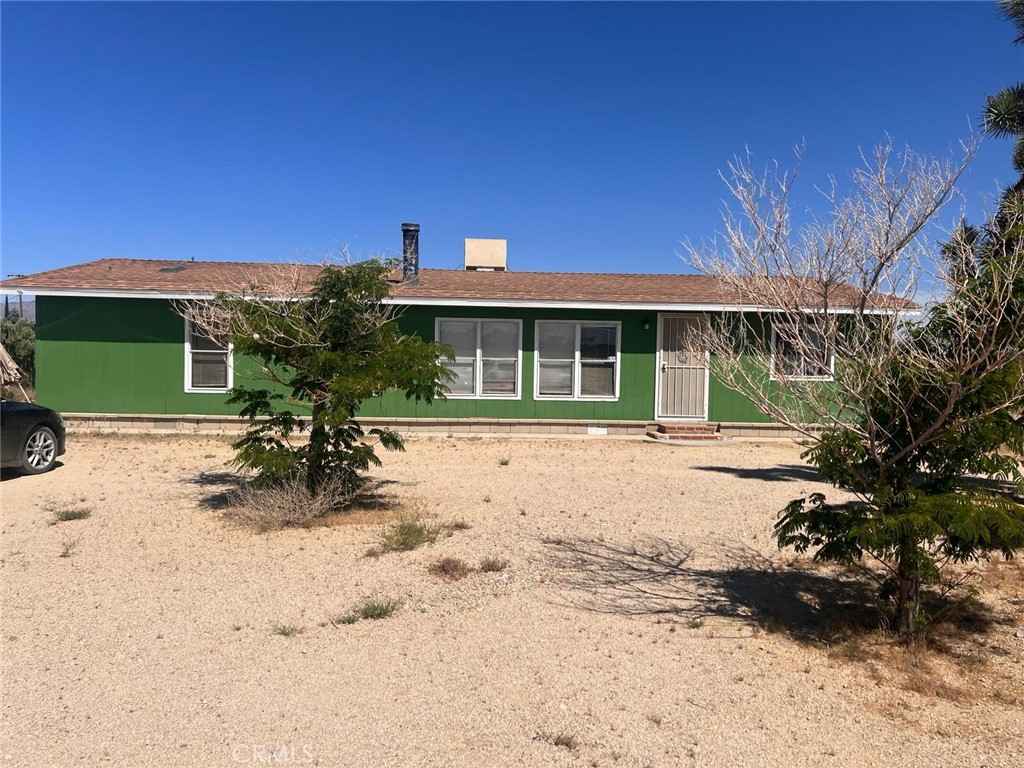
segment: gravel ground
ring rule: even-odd
[[[987,567],[984,602],[996,619],[984,634],[962,637],[956,653],[894,651],[881,639],[829,646],[814,638],[862,596],[859,584],[776,551],[769,534],[776,512],[790,499],[822,488],[789,442],[681,448],[634,440],[580,439],[415,438],[376,473],[391,504],[441,522],[464,521],[472,526],[415,551],[367,558],[393,509],[363,512],[354,523],[262,534],[227,525],[215,509],[231,447],[217,438],[73,436],[63,466],[42,477],[6,477],[0,486],[2,591],[0,755],[11,766],[222,766],[249,765],[394,766],[1019,766],[1024,764],[1024,632],[1018,631],[1024,584],[1018,566]],[[429,574],[427,566],[446,555],[477,565],[486,556],[508,559],[507,569],[449,582]],[[329,622],[370,596],[402,600],[400,609],[388,619],[335,626]],[[53,524],[53,509],[90,507],[89,518]],[[291,625],[299,631],[287,637],[274,629]]]

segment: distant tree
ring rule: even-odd
[[[1024,224],[1020,216],[975,229],[960,227],[937,254],[923,236],[955,192],[955,184],[968,160],[935,162],[884,144],[853,176],[853,193],[841,197],[832,185],[829,214],[795,227],[789,199],[795,175],[755,174],[748,159],[733,162],[728,185],[739,206],[725,215],[723,237],[717,244],[687,247],[692,264],[719,279],[725,301],[763,311],[727,313],[727,320],[711,323],[690,342],[712,350],[712,367],[726,386],[745,395],[770,417],[803,433],[812,444],[803,455],[829,482],[852,493],[854,500],[831,502],[822,493],[790,502],[774,529],[778,546],[813,551],[815,559],[848,563],[874,562],[879,568],[864,569],[879,581],[881,594],[894,602],[893,625],[902,636],[914,633],[927,618],[922,611],[922,589],[941,582],[945,564],[970,561],[996,551],[1009,558],[1024,542],[1024,507],[1008,495],[969,478],[974,474],[992,477],[1020,486],[1024,427],[1014,416],[1024,402],[1024,325],[1021,321],[1024,258],[1019,239],[1005,236]],[[910,313],[918,285],[930,280],[938,300],[917,316]]]
[[[34,380],[35,374],[35,352],[36,336],[34,324],[26,319],[21,317],[15,309],[7,309],[0,323],[0,342],[11,356],[27,378],[25,385],[30,386]]]
[[[355,417],[360,405],[368,398],[397,388],[408,397],[428,401],[444,395],[451,374],[442,362],[449,357],[450,349],[401,332],[395,318],[395,306],[383,303],[390,293],[387,278],[395,265],[386,261],[372,260],[340,266],[326,265],[310,286],[304,285],[298,269],[281,268],[275,277],[265,271],[259,280],[210,301],[191,301],[179,305],[179,312],[210,338],[231,338],[235,354],[256,359],[268,381],[278,383],[289,395],[266,388],[234,387],[229,402],[237,404],[250,423],[243,437],[235,443],[237,465],[256,471],[259,482],[272,483],[302,480],[314,496],[328,483],[350,498],[359,488],[364,470],[380,464],[372,442],[363,438],[372,437],[388,450],[403,450],[402,437],[392,429],[374,428],[366,435]],[[292,441],[305,432],[309,441]]]
[[[1020,175],[1019,180],[1009,189],[1016,193],[1024,193],[1024,82],[1019,82],[1002,89],[988,98],[983,114],[983,124],[987,132],[996,136],[1016,139],[1012,155],[1014,167]],[[999,0],[1000,13],[1015,26],[1018,35],[1014,41],[1017,45],[1024,43],[1024,0]]]

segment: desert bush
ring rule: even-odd
[[[483,572],[499,572],[505,570],[509,564],[509,560],[502,558],[489,556],[482,558],[480,565],[480,570]]]
[[[58,556],[61,558],[69,558],[76,552],[79,541],[79,538],[75,538],[71,539],[67,538],[62,542],[62,549]]]
[[[301,634],[304,630],[300,627],[293,624],[276,624],[272,627],[274,634],[280,635],[286,637],[290,637],[297,634]]]
[[[470,573],[471,569],[463,560],[453,557],[445,557],[436,561],[429,566],[428,570],[434,575],[449,581],[455,581],[464,578]]]
[[[554,746],[564,748],[570,751],[576,751],[579,747],[579,741],[575,735],[566,733],[560,733],[556,734],[543,732],[537,734],[536,738],[540,740],[548,742]]]
[[[255,481],[246,482],[228,494],[227,503],[223,513],[226,518],[240,525],[261,531],[276,530],[287,527],[306,527],[350,507],[356,495],[346,484],[325,481],[317,493],[312,493],[303,479],[294,478],[271,483]]]
[[[72,503],[56,502],[50,502],[43,506],[45,510],[53,514],[49,525],[56,525],[62,522],[86,519],[91,516],[91,508]]]
[[[444,532],[444,527],[436,524],[428,524],[418,517],[401,517],[392,525],[385,529],[382,538],[381,552],[398,551],[410,551],[426,544],[432,543]]]
[[[401,606],[401,601],[384,597],[383,599],[369,599],[356,606],[350,611],[332,621],[334,625],[342,624],[346,625],[353,624],[361,620],[380,620],[390,616]]]

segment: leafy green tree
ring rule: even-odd
[[[855,492],[856,501],[830,504],[821,493],[791,502],[774,529],[779,546],[792,546],[802,552],[814,547],[816,559],[853,563],[868,555],[883,566],[882,595],[895,601],[895,628],[904,635],[914,632],[929,619],[921,613],[921,588],[941,582],[944,564],[965,563],[997,552],[1009,560],[1024,543],[1024,504],[977,478],[992,478],[1022,488],[1021,458],[1024,454],[1024,422],[1017,411],[1024,391],[1020,350],[1024,342],[1021,311],[1024,306],[1024,258],[1007,252],[1003,228],[993,222],[985,231],[961,229],[944,250],[953,284],[951,296],[926,310],[924,321],[901,328],[906,353],[892,358],[886,377],[889,387],[875,391],[866,413],[855,426],[827,431],[804,455],[830,483]],[[979,352],[970,366],[947,365],[967,344]],[[872,441],[861,440],[859,434],[868,426],[878,436]]]
[[[402,436],[390,429],[376,427],[365,434],[355,415],[366,399],[397,388],[409,398],[428,401],[444,395],[451,376],[443,361],[450,358],[450,349],[400,332],[393,305],[383,303],[390,293],[387,279],[395,266],[389,262],[370,260],[340,267],[326,266],[307,288],[297,277],[299,270],[251,285],[235,293],[219,295],[213,302],[188,302],[178,311],[210,338],[231,338],[235,353],[258,360],[267,379],[278,384],[277,389],[236,386],[229,399],[250,422],[245,434],[235,444],[237,465],[255,471],[260,482],[274,483],[301,479],[314,496],[328,483],[350,497],[360,487],[363,471],[380,463],[370,436],[387,450],[403,450]],[[309,440],[295,440],[306,433]]]
[[[906,637],[929,618],[922,609],[924,591],[943,582],[946,566],[1000,553],[1008,558],[1024,544],[1024,507],[1004,488],[1020,488],[1024,430],[1018,415],[1024,403],[1024,325],[1021,314],[1024,291],[1024,253],[1019,236],[1024,220],[1018,207],[1006,206],[982,228],[961,227],[938,255],[924,237],[949,199],[971,152],[962,162],[936,162],[906,151],[896,158],[885,144],[852,177],[852,193],[833,197],[831,215],[814,217],[801,227],[793,225],[789,197],[794,176],[754,172],[747,161],[733,163],[730,187],[739,205],[727,216],[719,245],[690,246],[691,263],[719,280],[725,302],[737,304],[728,322],[710,323],[692,342],[712,352],[712,367],[724,385],[745,395],[768,416],[803,433],[812,444],[803,456],[847,496],[835,501],[820,493],[789,503],[775,526],[776,541],[825,561],[876,564],[864,570],[879,581],[881,595],[893,599],[893,627]],[[918,316],[911,314],[916,288],[931,279],[932,301]],[[760,312],[740,311],[751,306],[776,308]]]

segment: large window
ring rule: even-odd
[[[537,361],[536,396],[540,399],[616,399],[618,395],[619,342],[620,325],[616,323],[543,321],[536,324]]]
[[[185,368],[185,390],[191,392],[225,392],[232,387],[232,349],[229,342],[204,336],[190,323],[186,321]]]
[[[520,384],[521,322],[516,320],[471,320],[439,319],[437,323],[437,341],[454,348],[455,362],[446,364],[456,375],[456,380],[449,384],[450,390],[449,397],[518,398]]]
[[[808,322],[795,323],[783,322],[772,328],[772,377],[777,379],[798,380],[832,380],[834,360],[826,334],[812,323]]]

